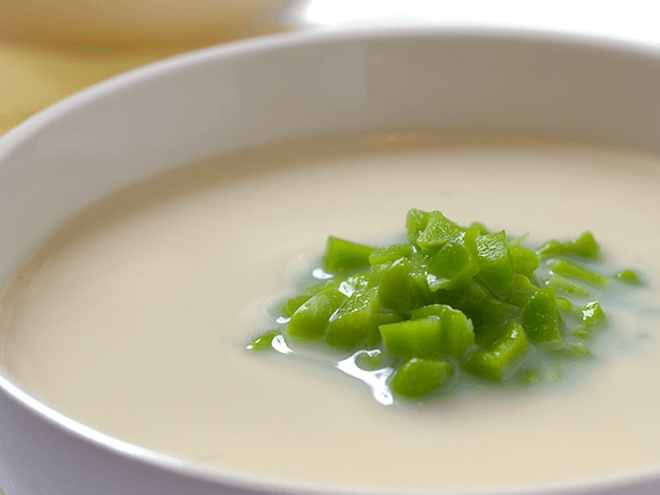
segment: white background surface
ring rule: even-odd
[[[627,41],[660,44],[660,29],[657,24],[660,17],[660,3],[656,0],[629,0],[625,2],[616,2],[585,0],[563,0],[545,1],[523,0],[359,0],[295,0],[284,14],[286,18],[301,26],[320,26],[331,27],[351,25],[388,24],[408,24],[415,23],[454,26],[469,26],[495,28],[501,27],[523,29],[534,29],[546,31],[608,37]]]

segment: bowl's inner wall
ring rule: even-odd
[[[436,37],[418,36],[317,41],[307,46],[290,46],[286,41],[258,51],[244,46],[242,50],[202,53],[181,63],[162,64],[145,73],[117,80],[69,100],[37,118],[0,151],[0,210],[0,235],[4,241],[0,277],[4,285],[22,258],[52,229],[84,205],[137,180],[172,167],[249,146],[301,136],[359,129],[450,127],[507,130],[598,142],[658,153],[660,65],[657,57],[648,54],[544,40],[525,40],[503,37],[449,35]]]

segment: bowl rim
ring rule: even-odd
[[[644,42],[573,33],[545,31],[506,27],[500,28],[477,26],[382,26],[321,27],[273,34],[206,47],[152,62],[112,77],[76,92],[36,113],[0,137],[0,164],[42,130],[56,124],[60,119],[85,107],[88,103],[176,72],[184,72],[196,66],[238,58],[255,53],[284,51],[301,46],[312,47],[355,42],[411,39],[482,40],[494,39],[559,46],[588,48],[633,57],[649,57],[660,66],[660,45]],[[72,418],[43,402],[13,378],[3,364],[0,368],[0,393],[51,426],[94,446],[139,463],[188,477],[204,480],[219,486],[231,486],[264,493],[331,495],[401,494],[402,487],[359,487],[298,481],[207,466],[135,445],[99,431]],[[519,494],[552,495],[563,493],[586,494],[605,489],[614,490],[660,480],[660,461],[658,464],[610,474],[566,479],[561,481],[532,483],[487,488],[487,495],[515,495]],[[482,487],[443,489],[405,489],[405,493],[445,495],[485,495]]]

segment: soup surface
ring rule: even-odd
[[[396,485],[411,488],[505,485],[593,475],[611,470],[632,470],[660,462],[660,372],[660,315],[657,311],[660,241],[656,215],[660,208],[660,161],[654,158],[572,143],[500,136],[413,132],[322,138],[252,150],[175,171],[130,188],[88,209],[55,234],[23,267],[5,292],[1,308],[5,364],[16,378],[52,407],[111,435],[157,451],[225,469],[298,480],[358,485]],[[366,385],[344,374],[275,353],[254,355],[244,349],[249,337],[265,329],[265,313],[275,297],[292,284],[322,250],[327,234],[354,239],[389,239],[401,231],[407,210],[439,210],[463,225],[475,220],[514,236],[531,232],[530,240],[569,239],[591,229],[613,267],[640,269],[648,284],[633,304],[604,306],[612,323],[595,348],[599,357],[563,379],[534,388],[511,390],[484,388],[432,405],[383,406],[372,399]]]

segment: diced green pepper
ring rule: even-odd
[[[574,336],[583,340],[589,340],[593,338],[594,331],[603,325],[606,321],[606,317],[598,301],[594,300],[586,304],[581,310],[581,324],[572,332]]]
[[[552,272],[558,274],[577,279],[596,287],[606,287],[609,283],[607,277],[602,276],[568,261],[561,259],[553,259],[548,265]]]
[[[479,277],[486,282],[486,284],[496,291],[503,294],[508,294],[511,288],[513,281],[513,266],[510,258],[507,239],[504,230],[493,234],[479,235],[475,241],[478,253],[479,271]]]
[[[408,258],[412,256],[413,250],[411,244],[395,244],[388,246],[375,248],[369,257],[369,261],[371,265],[376,265],[395,261],[403,257]]]
[[[440,289],[449,290],[457,288],[467,284],[479,271],[479,265],[477,247],[475,241],[479,233],[474,229],[470,229],[460,233],[445,243],[439,251],[432,257],[427,268],[427,281],[432,292]]]
[[[398,312],[390,311],[382,308],[372,317],[374,328],[370,328],[367,345],[369,348],[373,348],[379,344],[381,340],[381,335],[378,327],[382,325],[401,322],[409,319],[403,314]]]
[[[567,255],[574,254],[585,258],[600,259],[600,248],[591,232],[585,232],[580,237],[575,240],[571,240],[564,242],[560,242],[556,240],[552,240],[547,242],[536,251],[542,256],[546,257],[558,255]]]
[[[440,211],[433,211],[428,214],[428,221],[425,228],[420,232],[416,240],[416,244],[424,250],[433,252],[444,245],[449,241],[457,237],[463,230],[454,222],[447,219]],[[479,233],[474,229],[477,234]]]
[[[572,302],[568,299],[564,297],[559,296],[555,296],[555,302],[558,310],[563,313],[568,313],[572,311],[573,310],[573,306]]]
[[[295,311],[305,302],[313,296],[309,295],[300,295],[292,298],[288,300],[280,306],[279,311],[280,315],[287,318],[292,316]]]
[[[581,358],[591,356],[591,352],[587,346],[581,342],[571,341],[561,341],[559,342],[550,342],[543,345],[543,349],[549,354],[555,356],[569,358]]]
[[[479,377],[494,381],[500,381],[513,364],[527,354],[528,350],[528,340],[522,327],[516,321],[509,321],[502,327],[500,337],[493,342],[490,346],[477,350],[469,357],[464,366],[467,371]]]
[[[453,369],[450,363],[441,360],[425,359],[413,357],[404,363],[397,371],[391,381],[391,388],[398,395],[410,398],[416,398],[425,396],[445,383],[453,375]]]
[[[561,332],[557,312],[555,300],[555,294],[552,288],[547,287],[539,290],[530,298],[528,304],[524,307],[522,322],[528,337],[533,343],[556,341],[561,340]]]
[[[490,233],[486,226],[483,223],[479,222],[472,222],[469,226],[469,228],[473,228],[477,230],[479,233],[479,235],[485,235]]]
[[[598,301],[595,300],[588,303],[583,307],[582,312],[582,319],[583,323],[588,324],[593,326],[598,325],[604,323],[605,319],[605,315]]]
[[[255,352],[261,352],[272,349],[272,343],[273,339],[281,334],[279,330],[271,330],[252,339],[250,343],[247,347],[248,350]]]
[[[405,258],[401,258],[383,268],[380,273],[378,289],[382,306],[396,311],[407,312],[412,311],[415,305],[415,300],[414,281],[412,277],[412,267],[410,262]]]
[[[325,336],[325,341],[330,345],[343,348],[352,348],[368,340],[370,332],[376,331],[376,325],[374,321],[374,316],[379,311],[377,289],[371,288],[354,292],[349,298],[345,299],[330,319]]]
[[[422,231],[426,228],[429,220],[429,213],[418,209],[410,209],[406,216],[406,227],[409,244],[415,244],[420,233]]]
[[[525,385],[530,385],[542,382],[543,381],[555,381],[562,377],[563,368],[561,364],[556,363],[551,367],[544,366],[543,369],[535,368],[522,371],[519,375],[521,382]]]
[[[589,297],[590,293],[585,287],[566,278],[558,274],[554,274],[547,280],[547,287],[553,288],[555,291],[579,297]]]
[[[474,343],[475,339],[472,322],[467,318],[463,312],[446,305],[435,304],[418,308],[412,312],[412,320],[431,317],[436,318],[440,321],[439,353],[451,355],[460,360],[465,353]]]
[[[514,273],[513,282],[511,287],[511,291],[508,298],[515,305],[522,308],[526,306],[530,298],[539,288],[532,284],[528,277],[519,273]]]
[[[538,368],[533,368],[535,369],[526,370],[521,373],[520,378],[521,383],[525,385],[530,385],[539,383],[543,381],[543,376],[541,372]]]
[[[370,274],[358,274],[360,275],[351,276],[347,278],[340,281],[337,287],[339,291],[350,297],[355,291],[364,289],[369,286],[370,278]]]
[[[589,341],[593,338],[594,334],[594,329],[588,325],[581,324],[571,331],[571,335],[576,338],[585,341]]]
[[[297,338],[310,339],[316,339],[323,336],[329,323],[330,318],[346,298],[344,294],[333,288],[329,288],[315,295],[303,304],[295,311],[290,320],[287,327],[287,332],[289,336]]]
[[[380,325],[378,328],[384,343],[389,352],[395,355],[402,356],[431,356],[438,355],[440,351],[441,339],[441,324],[439,318],[428,318],[409,320],[395,323]]]
[[[644,285],[637,273],[631,270],[624,270],[615,274],[615,278],[619,281],[632,285]]]
[[[520,308],[507,303],[495,297],[491,291],[475,280],[471,280],[464,286],[454,290],[448,291],[437,291],[445,297],[442,302],[462,311],[474,324],[475,333],[479,333],[489,328],[498,327],[507,319],[513,318],[521,312]]]
[[[515,244],[509,245],[509,255],[511,259],[513,270],[516,273],[524,275],[530,279],[540,264],[540,256],[529,248]]]
[[[346,279],[333,277],[329,279],[324,279],[303,287],[302,292],[307,295],[311,296],[319,293],[327,289],[338,289],[342,281]]]
[[[355,358],[355,364],[361,369],[367,371],[374,371],[382,368],[386,365],[386,360],[383,352],[378,349],[375,349],[370,351],[363,351],[356,353]]]
[[[420,252],[414,252],[410,259],[411,269],[411,275],[414,285],[415,298],[419,303],[421,305],[427,304],[432,301],[433,295],[428,285],[427,276],[427,268],[430,261],[430,257]]]
[[[329,273],[332,273],[360,268],[369,266],[369,257],[375,248],[335,237],[331,236],[327,240],[325,252],[323,258],[323,270]]]

